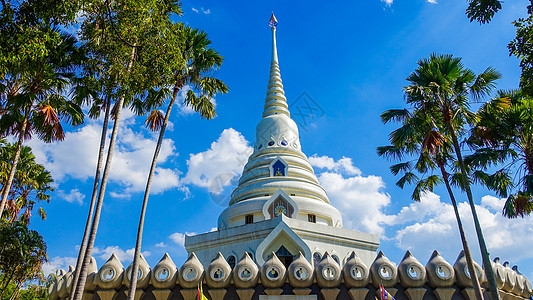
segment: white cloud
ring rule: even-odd
[[[169,237],[172,241],[181,246],[184,247],[185,235],[185,234],[177,232],[172,234]]]
[[[458,254],[462,246],[452,205],[440,201],[440,196],[429,193],[423,196],[420,203],[412,203],[407,207],[403,207],[400,213],[391,218],[391,224],[401,224],[403,228],[396,231],[395,239],[398,247],[404,250],[410,249],[421,256],[429,256],[434,249],[438,249],[442,253],[447,253],[452,257]],[[499,256],[503,259],[516,262],[522,259],[533,258],[530,248],[533,243],[533,220],[528,218],[511,220],[501,216],[501,207],[506,199],[500,199],[490,196],[482,197],[481,205],[476,205],[476,210],[483,232],[487,247],[492,257]],[[459,212],[473,256],[480,263],[479,251],[470,205],[461,201],[458,205]]]
[[[438,4],[438,1],[434,0],[427,0],[428,3],[434,4]]]
[[[44,274],[47,275],[53,273],[54,273],[58,270],[62,269],[68,272],[69,266],[75,266],[76,262],[76,258],[74,257],[62,257],[56,256],[43,265],[42,269]]]
[[[361,170],[354,166],[351,158],[344,157],[336,161],[332,158],[327,156],[317,156],[317,153],[308,158],[309,162],[316,168],[325,169],[339,173],[343,173],[349,175],[361,175]]]
[[[204,14],[209,14],[211,13],[210,9],[206,9],[203,7],[200,8],[200,10],[199,10],[198,9],[193,7],[192,10],[193,12],[198,13],[199,13],[199,11],[202,10],[200,11]]]
[[[241,174],[244,166],[249,156],[253,150],[248,144],[245,138],[236,130],[230,128],[224,130],[216,141],[212,143],[210,149],[196,154],[191,154],[187,161],[188,171],[182,182],[188,184],[190,183],[202,187],[210,187],[210,192],[218,192],[215,190],[211,191],[214,180],[219,179],[221,175],[226,174],[228,178],[216,186],[219,188],[230,184],[232,180]]]
[[[32,149],[38,162],[42,164],[51,172],[54,179],[59,182],[65,181],[71,178],[82,180],[86,180],[94,177],[102,126],[101,121],[90,121],[85,125],[71,132],[67,132],[64,141],[55,143],[45,144],[34,138],[27,143]],[[121,192],[122,196],[134,192],[139,192],[144,190],[149,169],[156,143],[155,134],[148,134],[148,138],[142,134],[148,131],[138,130],[134,131],[132,128],[136,127],[136,119],[129,110],[124,110],[123,119],[115,147],[109,180],[119,184],[124,188]],[[156,167],[151,193],[156,194],[179,186],[179,178],[180,172],[176,169]],[[174,141],[164,138],[158,160],[158,166],[178,155],[175,151]],[[106,146],[108,146],[111,133],[111,126],[108,133]]]
[[[335,170],[342,170],[347,173],[356,176],[350,177],[345,177],[339,173],[331,172],[324,172],[318,175],[319,182],[324,187],[333,206],[339,209],[343,217],[345,227],[365,232],[380,233],[385,232],[383,227],[386,216],[381,210],[390,203],[390,196],[384,192],[385,185],[381,177],[371,175],[369,176],[360,176],[361,172],[354,166],[349,158],[343,158],[337,161],[325,156],[320,157],[314,156],[313,160],[315,165],[319,165],[325,168]]]
[[[186,232],[185,234],[177,232],[172,234],[169,237],[173,242],[181,246],[182,247],[184,247],[185,237],[186,236],[192,236],[197,234],[194,232]]]
[[[79,189],[72,189],[69,193],[65,193],[62,189],[57,191],[59,197],[70,203],[76,203],[82,206],[85,195],[80,192]]]
[[[136,249],[133,248],[125,250],[122,249],[118,246],[107,246],[109,247],[103,248],[94,247],[92,253],[93,256],[98,256],[101,260],[107,261],[111,256],[114,253],[123,265],[132,261]],[[143,251],[142,254],[145,258],[150,256],[151,252],[147,251]]]
[[[481,205],[481,206],[486,207],[484,208],[490,209],[496,212],[501,212],[504,206],[506,199],[502,199],[492,196],[488,195],[483,197],[482,196]]]
[[[393,3],[393,0],[380,0],[383,2],[388,6],[390,7]]]
[[[161,243],[157,243],[155,246],[159,248],[165,248],[168,246],[163,242],[159,242]]]

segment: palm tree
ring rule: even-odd
[[[19,220],[29,225],[30,219],[34,205],[38,202],[43,201],[50,202],[50,196],[48,193],[54,190],[51,186],[53,180],[50,173],[42,165],[35,163],[35,157],[28,146],[23,146],[20,155],[19,163],[9,195],[10,197],[7,203],[5,211],[7,220],[11,223]],[[9,172],[11,169],[11,160],[14,156],[17,146],[4,142],[0,139],[0,183],[2,186],[2,191],[6,187],[5,183],[7,180]],[[42,207],[37,211],[42,220],[46,218],[46,213]],[[24,210],[22,214],[19,213]]]
[[[494,69],[489,67],[485,71],[478,75],[463,66],[460,58],[455,58],[451,55],[444,55],[432,54],[431,57],[418,61],[418,67],[407,79],[410,84],[404,88],[407,102],[412,105],[415,110],[420,110],[433,116],[439,116],[440,121],[436,123],[442,133],[450,137],[451,144],[456,157],[460,172],[458,178],[460,186],[466,193],[469,202],[480,247],[485,272],[488,280],[491,300],[499,300],[499,295],[495,279],[486,245],[476,211],[470,186],[471,182],[463,159],[459,137],[464,134],[466,125],[475,123],[476,115],[469,110],[470,98],[477,100],[490,93],[495,85],[495,81],[502,76]]]
[[[482,106],[478,112],[479,121],[474,128],[469,141],[476,149],[476,153],[464,158],[468,163],[484,169],[497,164],[504,164],[503,168],[490,175],[481,170],[477,171],[486,179],[483,183],[491,189],[496,190],[500,196],[507,197],[502,214],[509,218],[523,217],[530,214],[533,209],[533,98],[525,95],[520,91],[499,91],[496,98]],[[513,170],[517,175],[518,181],[516,185],[504,180],[503,186],[497,179],[504,178],[510,180]],[[519,190],[508,196],[508,189],[517,186]]]
[[[91,104],[91,107],[89,115],[92,118],[99,118],[102,109],[104,110],[104,114],[96,170],[88,215],[80,247],[75,270],[72,282],[72,291],[76,290],[81,271],[81,266],[83,262],[88,243],[89,236],[98,193],[102,165],[105,149],[105,142],[107,134],[110,110],[111,98],[108,93],[106,96],[104,101],[101,100],[97,91],[98,87],[92,86],[79,81],[73,90],[74,99],[81,104]],[[75,293],[71,292],[69,298],[71,300],[73,299]]]
[[[4,106],[0,118],[0,136],[18,135],[17,147],[12,160],[12,165],[2,195],[0,206],[0,216],[2,215],[16,172],[24,140],[29,138],[35,133],[45,142],[62,141],[65,135],[61,123],[62,119],[73,125],[79,125],[83,123],[83,112],[79,106],[65,97],[64,92],[71,79],[75,77],[74,71],[78,68],[83,58],[83,52],[77,47],[75,38],[65,33],[60,33],[55,29],[48,29],[58,35],[60,42],[50,41],[48,55],[22,63],[10,69],[11,73],[2,79],[2,85],[3,89],[2,98]]]
[[[148,177],[140,217],[130,283],[128,299],[133,300],[136,292],[138,266],[140,257],[145,214],[152,181],[159,153],[170,114],[178,94],[184,86],[189,86],[188,90],[183,101],[185,106],[191,106],[202,118],[211,119],[216,116],[212,98],[219,93],[225,93],[229,90],[222,81],[208,75],[221,66],[223,59],[216,51],[208,47],[211,43],[205,32],[187,27],[180,29],[180,39],[182,43],[181,55],[184,63],[182,67],[176,71],[172,79],[174,84],[171,97],[164,118],[159,110],[153,110],[149,115],[145,124],[151,129],[160,131]],[[147,103],[158,103],[162,96],[167,94],[164,90],[154,91],[147,94]],[[181,23],[174,27],[182,27]]]
[[[437,184],[444,182],[453,207],[459,230],[461,240],[467,262],[467,266],[470,274],[476,274],[473,262],[453,191],[452,192],[449,174],[445,168],[453,168],[454,160],[451,155],[452,149],[449,138],[441,132],[435,122],[441,121],[438,115],[430,115],[420,110],[410,111],[406,109],[391,109],[381,114],[381,119],[384,124],[394,121],[399,122],[403,125],[389,135],[392,145],[377,147],[378,155],[395,160],[401,160],[407,156],[414,159],[396,164],[390,167],[391,172],[397,176],[401,171],[403,175],[396,184],[403,189],[406,183],[415,184],[415,188],[411,198],[416,201],[420,201],[422,194],[428,191],[432,191]],[[482,300],[482,293],[480,284],[477,276],[471,276],[472,282],[477,299]],[[416,173],[425,174],[436,169],[440,170],[441,175],[432,175],[420,178]]]
[[[105,164],[102,174],[93,215],[89,214],[87,223],[92,223],[81,265],[79,276],[71,299],[81,300],[84,291],[88,268],[101,215],[101,211],[117,136],[121,113],[123,106],[132,103],[132,96],[159,84],[158,80],[163,77],[168,67],[174,65],[174,61],[168,60],[163,64],[168,57],[167,52],[160,49],[168,44],[166,39],[169,32],[170,16],[174,14],[181,14],[181,9],[178,2],[158,2],[137,0],[134,5],[120,1],[108,2],[95,1],[87,12],[87,17],[82,27],[82,36],[93,48],[93,54],[96,59],[96,69],[102,70],[103,77],[116,79],[109,92],[116,101],[110,113],[115,121],[113,127]],[[152,72],[147,71],[152,66]]]

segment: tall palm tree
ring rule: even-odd
[[[381,114],[382,122],[386,124],[392,121],[400,122],[402,126],[391,133],[389,137],[392,145],[377,147],[378,155],[395,160],[401,160],[406,157],[412,159],[391,166],[390,170],[394,175],[403,174],[396,184],[403,189],[406,183],[415,184],[415,188],[411,198],[416,201],[420,201],[421,195],[427,191],[432,191],[437,184],[444,183],[451,201],[457,222],[461,240],[467,262],[467,266],[470,274],[476,274],[475,269],[453,191],[452,190],[449,174],[445,168],[452,168],[455,161],[451,154],[452,150],[450,139],[440,131],[436,123],[441,121],[438,115],[430,115],[420,110],[410,111],[406,109],[391,109]],[[472,282],[477,300],[483,300],[482,292],[478,276],[471,276]],[[423,175],[436,169],[440,171],[440,176],[434,174],[420,178],[416,173]]]
[[[467,125],[475,122],[476,115],[469,110],[470,98],[478,100],[490,93],[495,85],[495,81],[502,76],[494,69],[489,67],[485,71],[478,75],[463,66],[460,58],[456,58],[451,55],[443,55],[433,54],[428,58],[420,60],[417,69],[407,78],[409,85],[404,90],[407,102],[417,110],[433,115],[438,115],[441,120],[437,125],[442,133],[450,137],[451,144],[456,157],[460,172],[459,181],[461,187],[466,193],[469,202],[480,247],[485,272],[488,281],[491,300],[499,300],[499,295],[489,255],[477,214],[470,186],[471,182],[462,154],[459,138],[465,133]]]
[[[16,172],[24,140],[29,138],[35,133],[45,142],[62,141],[65,135],[61,123],[62,119],[73,125],[79,125],[83,123],[83,112],[78,105],[64,96],[65,90],[71,79],[75,77],[74,71],[78,68],[83,58],[83,53],[76,45],[76,39],[68,34],[60,33],[55,29],[47,29],[57,33],[60,42],[50,40],[48,55],[25,62],[12,68],[10,73],[1,80],[3,88],[2,97],[4,106],[0,116],[0,136],[18,135],[17,147],[12,160],[12,166],[3,191],[0,206],[0,216],[2,215]]]
[[[497,191],[500,196],[507,197],[503,210],[503,215],[509,218],[523,217],[530,214],[533,209],[533,98],[525,95],[520,91],[499,91],[496,98],[482,106],[478,112],[479,120],[473,130],[469,141],[476,149],[476,153],[464,158],[468,163],[484,169],[492,165],[503,164],[503,168],[490,175],[481,170],[477,171],[487,179],[483,183],[492,189]],[[517,184],[513,185],[507,181],[502,185],[498,178],[510,179],[512,172],[516,172]],[[516,192],[508,196],[508,189],[517,187]]]
[[[82,300],[88,269],[101,215],[101,211],[116,141],[122,108],[126,104],[130,104],[134,95],[159,84],[158,80],[168,71],[168,66],[174,66],[174,61],[168,61],[164,64],[168,52],[160,51],[162,46],[166,45],[166,35],[169,31],[170,18],[172,14],[181,14],[181,9],[177,1],[165,1],[137,0],[133,6],[127,1],[115,1],[111,2],[91,1],[93,5],[86,8],[91,10],[86,12],[87,18],[82,26],[83,38],[94,47],[94,55],[100,61],[95,65],[103,71],[104,77],[117,79],[111,90],[116,102],[110,113],[113,117],[114,123],[105,164],[100,182],[89,235],[78,280],[71,299]],[[154,68],[148,73],[149,67]]]
[[[160,131],[157,143],[149,173],[145,190],[139,223],[134,258],[132,266],[131,279],[128,296],[128,300],[133,300],[135,295],[142,241],[145,214],[150,192],[151,185],[164,135],[171,111],[179,92],[185,86],[190,87],[183,100],[184,105],[192,107],[194,111],[198,112],[202,118],[211,119],[216,116],[214,104],[211,100],[217,94],[227,93],[228,87],[220,80],[209,75],[221,66],[223,59],[215,50],[209,47],[211,43],[205,32],[178,24],[174,26],[180,28],[180,39],[182,43],[181,55],[184,63],[182,67],[176,71],[172,79],[173,86],[172,93],[164,118],[159,110],[153,110],[149,115],[145,124],[151,129]],[[166,94],[163,90],[157,91],[153,90],[146,95],[148,99],[147,103],[158,103],[162,96]]]
[[[72,291],[76,290],[81,271],[81,266],[83,262],[88,243],[89,236],[98,193],[102,164],[104,156],[107,133],[110,111],[111,97],[106,95],[105,100],[101,101],[98,91],[98,87],[93,86],[79,82],[73,90],[74,99],[81,104],[91,104],[89,116],[93,118],[99,118],[102,109],[104,110],[104,114],[97,163],[96,170],[88,215],[79,251],[72,283]],[[71,292],[69,298],[71,300],[73,299],[75,293]]]

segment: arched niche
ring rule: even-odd
[[[270,172],[270,176],[272,177],[283,176],[287,176],[288,172],[288,165],[282,158],[278,156],[271,162],[269,166]]]
[[[299,212],[296,203],[293,199],[280,189],[277,190],[265,203],[263,207],[263,214],[266,220],[275,218],[283,214],[288,217],[297,216]]]
[[[311,251],[307,244],[285,223],[281,222],[276,227],[258,246],[256,250],[256,261],[260,266],[268,259],[272,252],[276,253],[282,249],[283,254],[289,253],[296,256],[299,252],[303,253],[305,258],[310,261],[312,256]]]

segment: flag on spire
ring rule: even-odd
[[[278,23],[276,18],[275,17],[273,11],[271,17],[269,21],[269,25],[270,27],[274,27],[274,28],[276,27]]]

